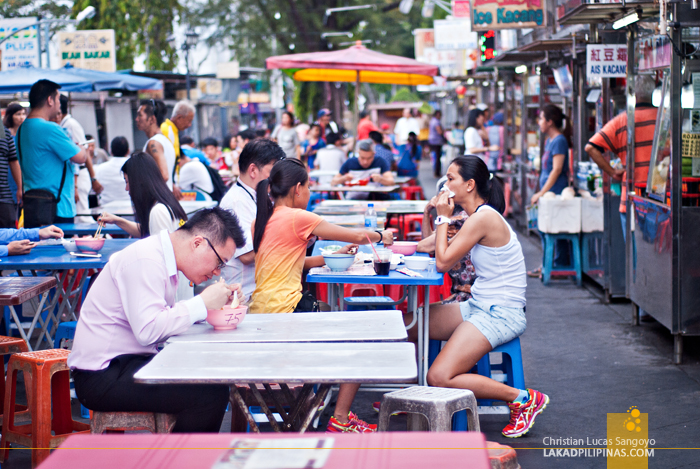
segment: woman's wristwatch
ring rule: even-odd
[[[437,217],[435,221],[435,226],[438,226],[450,222],[450,218],[445,216],[440,215],[440,216]]]

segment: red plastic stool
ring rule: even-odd
[[[423,221],[423,215],[419,214],[407,214],[402,217],[401,231],[404,237],[406,237],[408,233],[412,232],[421,231],[421,225]]]
[[[28,348],[27,344],[23,339],[14,337],[0,336],[0,356],[16,354],[17,353],[28,352]],[[20,415],[29,414],[27,406],[15,404],[15,415]],[[0,402],[4,402],[5,396],[5,376],[0,381]],[[0,417],[0,423],[2,420],[1,415]]]
[[[51,448],[56,448],[69,436],[75,432],[89,433],[90,425],[72,420],[69,381],[69,369],[66,362],[71,351],[64,349],[50,349],[41,351],[18,353],[11,356],[8,364],[7,381],[10,387],[10,392],[6,394],[4,404],[4,418],[0,448],[0,458],[3,462],[7,460],[9,444],[14,443],[30,448],[32,452],[32,467],[36,467],[49,456]],[[17,371],[22,371],[27,388],[28,404],[32,419],[31,424],[15,425],[15,407]]]
[[[356,284],[344,284],[344,297],[365,296],[384,296],[384,291],[382,285]]]
[[[422,234],[422,232],[418,231],[411,231],[406,234],[406,241],[420,241],[423,239]]]
[[[403,195],[404,200],[426,200],[421,186],[402,186],[401,191]]]

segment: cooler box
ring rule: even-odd
[[[581,198],[581,232],[587,233],[604,231],[604,214],[603,197],[599,198]]]
[[[548,199],[541,197],[538,201],[539,208],[538,219],[538,226],[539,230],[545,233],[579,233],[581,230],[581,212],[582,206],[580,197],[566,200],[560,198]]]

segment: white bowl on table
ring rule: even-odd
[[[427,269],[430,262],[431,258],[427,256],[407,256],[403,258],[406,267],[412,270],[423,270]]]
[[[64,239],[62,243],[63,247],[65,248],[67,252],[78,252],[79,250],[73,239]]]
[[[334,272],[339,272],[347,270],[354,262],[355,258],[355,254],[329,254],[327,255],[323,255],[326,265]]]
[[[392,257],[390,265],[390,270],[396,270],[396,269],[401,262],[403,262],[404,256],[400,254],[393,254]]]

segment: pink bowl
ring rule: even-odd
[[[92,238],[79,238],[75,240],[75,244],[79,251],[89,253],[95,253],[99,251],[103,248],[105,242],[105,238],[100,238],[96,239]]]
[[[396,254],[402,254],[406,256],[410,256],[415,254],[418,242],[408,241],[396,241],[391,245],[386,247]]]
[[[207,310],[207,322],[214,327],[215,330],[229,330],[236,329],[238,324],[242,322],[247,312],[248,308],[247,306],[239,306],[235,308],[230,308],[226,306],[222,309],[212,310]]]

